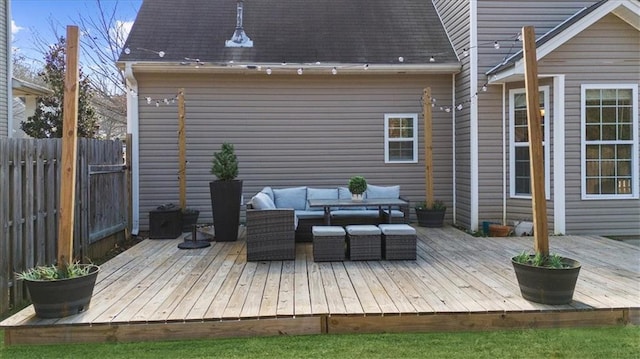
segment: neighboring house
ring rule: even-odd
[[[211,206],[208,183],[216,178],[210,173],[212,155],[225,142],[234,143],[239,160],[239,178],[244,181],[244,199],[248,198],[265,186],[305,186],[324,187],[345,186],[352,175],[363,175],[373,184],[384,185],[401,184],[401,194],[413,201],[423,201],[425,194],[422,105],[423,88],[430,87],[435,99],[451,99],[453,75],[460,71],[460,63],[431,2],[418,0],[295,1],[291,0],[245,1],[241,12],[233,0],[152,0],[143,3],[119,61],[126,74],[129,88],[129,130],[133,135],[133,175],[134,231],[148,229],[148,212],[167,202],[178,203],[178,108],[171,101],[181,87],[185,89],[187,154],[187,206],[201,209],[202,220],[211,222]],[[434,112],[435,159],[434,164],[436,194],[448,204],[452,205],[452,113]]]
[[[10,100],[11,72],[10,68],[11,50],[11,33],[10,10],[10,0],[0,0],[0,138],[8,137],[8,131],[10,112]]]
[[[525,127],[521,43],[517,38],[523,25],[535,25],[538,39],[539,72],[544,114],[549,228],[556,233],[640,234],[638,115],[638,88],[639,70],[638,3],[634,1],[490,1],[480,0],[324,1],[304,2],[281,0],[265,2],[245,1],[240,12],[233,1],[144,1],[119,62],[127,76],[129,88],[128,121],[133,138],[134,230],[148,228],[147,212],[166,202],[178,202],[177,106],[171,102],[180,87],[185,89],[187,149],[187,205],[202,210],[205,220],[211,219],[208,184],[213,178],[209,171],[212,155],[224,141],[236,144],[245,199],[264,186],[343,186],[351,175],[362,174],[375,184],[401,184],[402,194],[414,202],[425,198],[422,90],[429,86],[433,94],[435,193],[449,205],[447,221],[476,231],[482,221],[531,219],[526,138],[519,135]],[[614,139],[607,128],[608,112],[618,113]],[[400,124],[406,137],[393,137],[395,123]],[[608,158],[613,147],[618,157]]]
[[[559,234],[640,235],[640,192],[638,163],[640,156],[638,128],[638,84],[640,80],[640,3],[632,0],[588,1],[463,1],[433,0],[463,64],[463,71],[455,77],[457,98],[470,98],[472,102],[456,115],[456,199],[459,225],[476,229],[481,221],[497,218],[512,220],[531,218],[530,180],[526,130],[522,44],[517,38],[523,26],[532,25],[536,27],[539,81],[544,122],[546,180],[549,228]]]
[[[34,115],[37,103],[37,98],[45,96],[52,95],[53,91],[43,86],[31,83],[14,77],[12,80],[12,101],[13,107],[12,116],[9,122],[9,137],[13,137],[22,138],[29,137],[21,128],[21,123],[27,120],[27,118]]]

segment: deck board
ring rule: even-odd
[[[550,238],[551,251],[579,260],[582,265],[572,304],[553,306],[526,301],[521,296],[509,258],[533,246],[533,237],[484,238],[471,236],[452,227],[438,229],[416,227],[418,236],[416,261],[365,261],[313,262],[312,243],[297,243],[295,260],[247,262],[244,238],[234,242],[214,242],[207,248],[188,250],[176,249],[181,240],[145,240],[101,266],[90,309],[77,315],[59,319],[37,319],[31,305],[0,324],[6,330],[5,341],[11,344],[23,342],[22,335],[25,331],[34,331],[30,337],[47,336],[46,342],[118,341],[213,337],[298,333],[411,331],[422,330],[461,330],[514,327],[612,325],[640,320],[640,247],[595,236],[563,236]],[[60,335],[52,329],[64,325]]]

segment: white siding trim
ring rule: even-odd
[[[470,229],[475,232],[478,228],[479,208],[479,177],[478,154],[479,147],[478,130],[478,105],[477,96],[471,97],[470,116],[470,213]],[[478,38],[478,22],[477,1],[470,0],[470,91],[470,95],[477,93],[478,83],[478,48],[477,44]]]
[[[508,177],[507,168],[507,124],[508,124],[506,104],[507,100],[506,89],[506,83],[502,83],[502,140],[503,154],[502,164],[503,168],[502,189],[502,223],[506,223],[507,217],[507,175]]]
[[[515,189],[515,161],[514,130],[514,106],[513,95],[518,94],[525,93],[525,89],[513,89],[509,91],[509,166],[510,188],[510,198],[516,198],[531,199],[531,195],[516,194]],[[547,117],[545,126],[544,127],[544,152],[545,160],[544,164],[545,170],[545,183],[546,199],[550,200],[550,142],[550,123],[555,122],[555,118],[552,118],[549,108],[549,86],[539,86],[539,91],[543,92],[543,99],[545,115]]]
[[[7,72],[6,76],[7,80],[6,84],[7,98],[7,137],[9,138],[13,137],[14,124],[13,117],[13,95],[12,76],[13,72],[12,49],[11,12],[11,1],[6,1],[6,18],[7,34],[6,39],[7,41],[6,46]]]
[[[566,208],[565,167],[565,75],[555,75],[553,85],[553,93],[554,97],[553,102],[553,120],[554,134],[553,138],[554,160],[554,166],[553,170],[554,178],[554,198],[553,202],[554,208],[554,234],[561,235],[566,232]]]
[[[457,192],[456,188],[457,184],[456,171],[456,111],[452,111],[452,217],[454,226],[457,222]],[[452,93],[453,103],[455,103],[456,97],[456,74],[452,74]]]
[[[139,169],[139,124],[138,91],[138,84],[133,72],[131,63],[125,63],[125,72],[126,84],[129,90],[127,93],[127,133],[131,134],[131,144],[126,144],[131,147],[131,179],[132,177],[131,190],[132,206],[131,210],[132,214],[131,235],[137,235],[139,230],[140,218],[140,200]]]
[[[639,187],[640,189],[640,181],[638,150],[638,83],[619,83],[617,84],[582,84],[581,89],[580,110],[581,116],[580,120],[581,136],[581,158],[580,162],[581,172],[581,200],[615,200],[636,199],[640,198]],[[586,140],[585,136],[586,128],[586,112],[585,110],[586,100],[586,89],[632,89],[632,127],[632,149],[631,153],[632,167],[632,195],[588,195],[586,192],[586,168],[585,163],[586,155],[585,151],[586,145]]]
[[[402,114],[384,114],[384,159],[385,163],[393,164],[400,163],[418,163],[418,115],[415,113],[404,113]],[[412,140],[413,146],[413,160],[390,160],[389,155],[389,142],[392,142],[389,136],[389,119],[396,118],[412,119],[413,136]]]

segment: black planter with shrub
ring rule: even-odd
[[[214,226],[215,241],[237,241],[240,214],[240,210],[242,194],[242,181],[236,179],[238,172],[238,164],[233,145],[228,143],[223,143],[220,152],[214,153],[213,164],[210,172],[217,177],[217,180],[210,182],[210,189]]]
[[[556,255],[546,257],[538,255],[531,255],[523,253],[512,258],[512,262],[519,286],[523,298],[537,303],[557,305],[562,304],[567,304],[571,302],[581,266],[578,261]]]
[[[446,207],[442,201],[436,199],[431,206],[426,202],[422,202],[415,206],[415,210],[418,221],[418,225],[422,227],[438,228],[443,226],[444,219],[446,212]]]

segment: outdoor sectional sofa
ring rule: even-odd
[[[246,209],[247,249],[247,260],[286,260],[295,258],[295,242],[312,242],[312,226],[325,224],[323,208],[312,208],[308,206],[308,199],[351,199],[351,194],[346,187],[332,188],[315,188],[303,186],[299,187],[279,188],[265,187],[250,200]],[[365,207],[331,208],[331,225],[397,223],[409,223],[409,202],[405,200],[407,204],[391,210],[374,207]],[[381,186],[369,185],[363,198],[400,198],[400,186]]]

